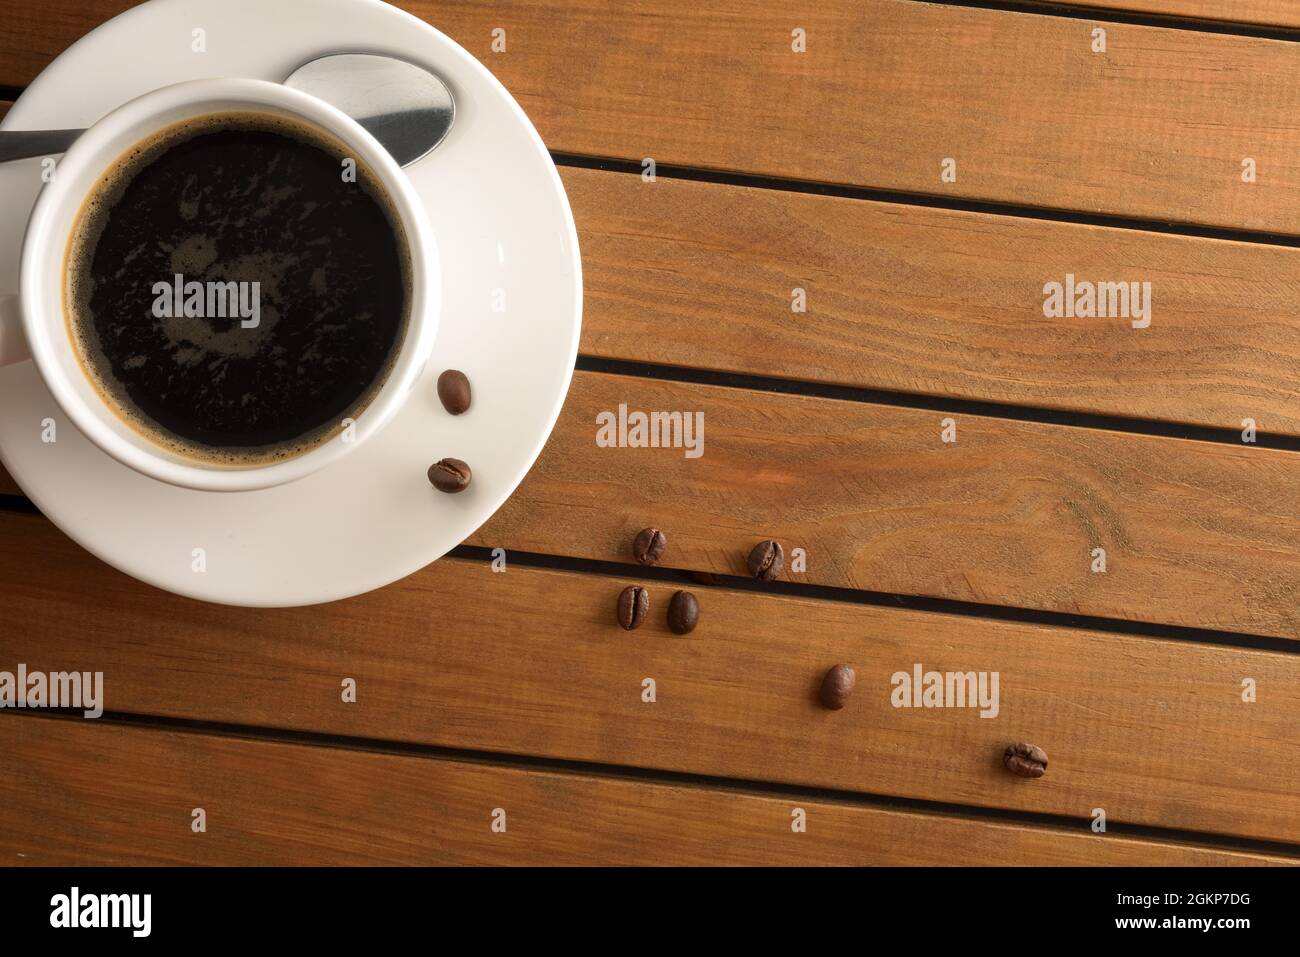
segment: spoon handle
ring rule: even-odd
[[[0,131],[0,162],[42,156],[48,156],[65,152],[84,130],[47,130],[45,131]]]

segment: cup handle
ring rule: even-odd
[[[5,366],[32,358],[22,327],[18,295],[2,294],[0,298],[0,366]]]

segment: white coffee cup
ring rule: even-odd
[[[31,358],[62,411],[89,440],[123,464],[163,482],[199,490],[238,491],[270,487],[299,479],[333,462],[375,434],[397,413],[427,364],[435,338],[441,302],[440,273],[435,243],[422,203],[405,174],[380,143],[354,120],[322,100],[280,84],[250,79],[209,79],[180,83],[155,90],[116,108],[84,132],[58,162],[53,179],[43,186],[28,222],[21,255],[19,296],[0,297],[0,365]],[[274,114],[301,121],[342,141],[360,166],[368,168],[386,190],[408,245],[411,266],[409,322],[385,382],[354,423],[304,453],[268,464],[241,467],[207,463],[177,454],[126,424],[92,384],[81,363],[64,315],[65,255],[78,211],[103,174],[134,145],[178,122],[205,115],[232,111]]]

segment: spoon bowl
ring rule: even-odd
[[[291,73],[284,82],[334,106],[355,120],[381,143],[403,168],[417,161],[437,147],[451,128],[455,115],[455,105],[451,92],[441,79],[423,68],[391,57],[368,54],[345,53],[316,58]]]

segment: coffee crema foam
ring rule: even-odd
[[[175,455],[210,465],[252,467],[291,458],[315,448],[342,430],[344,418],[357,419],[386,382],[410,325],[412,267],[408,244],[391,199],[374,173],[332,135],[286,116],[248,111],[209,114],[175,123],[133,146],[94,184],[76,217],[65,255],[64,315],[81,366],[100,396],[128,427]],[[259,291],[260,314],[254,328],[244,328],[239,315],[166,315],[154,286],[173,283],[179,274],[185,283],[243,284]],[[344,159],[355,161],[355,182],[344,181]]]

